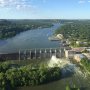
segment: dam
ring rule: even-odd
[[[54,55],[59,58],[63,57],[63,49],[61,48],[37,48],[33,49],[29,49],[25,50],[27,49],[23,50],[20,50],[16,53],[10,53],[4,54],[0,54],[0,59],[1,61],[6,60],[27,60],[36,59],[40,59],[51,58],[52,56],[53,55]]]
[[[15,36],[15,37],[4,40],[0,40],[0,61],[7,60],[27,60],[36,59],[51,58],[52,55],[54,55],[58,57],[61,57],[62,56],[61,53],[63,50],[61,50],[62,44],[60,41],[50,41],[48,38],[53,35],[53,34],[58,27],[60,27],[61,24],[57,23],[54,23],[54,26],[53,26],[49,28],[45,28],[30,30],[23,32]]]

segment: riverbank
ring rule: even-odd
[[[41,20],[41,22],[37,20],[36,21],[34,20],[30,21],[32,20],[0,20],[0,39],[5,39],[13,37],[22,32],[33,29],[33,30],[37,28],[48,28],[52,26],[53,26],[53,24],[48,22],[45,22]]]
[[[90,19],[89,21],[87,20],[85,21],[78,21],[74,22],[74,21],[71,23],[67,23],[62,26],[55,31],[55,34],[62,34],[64,37],[64,39],[68,40],[70,45],[74,47],[86,47],[90,46],[90,30],[89,32],[90,24]]]

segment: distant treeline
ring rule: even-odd
[[[45,22],[41,20],[42,21],[38,20],[0,20],[0,39],[10,38],[11,37],[15,36],[15,35],[20,33],[21,32],[28,30],[39,28],[42,28],[54,26],[53,25],[51,22],[45,21]]]
[[[55,34],[59,34],[59,33],[64,35],[65,40],[66,39],[73,40],[79,40],[83,41],[81,40],[86,41],[90,41],[90,20],[77,20],[75,21],[71,21],[70,23],[70,21],[66,23],[65,23],[59,28],[55,31]]]
[[[25,86],[31,86],[43,84],[53,81],[58,80],[61,78],[61,71],[59,67],[48,68],[47,65],[42,64],[36,67],[34,63],[34,65],[18,66],[13,65],[15,66],[14,67],[10,64],[6,62],[2,63],[0,63],[0,90],[13,90],[18,87]]]

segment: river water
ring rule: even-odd
[[[53,42],[48,40],[48,37],[52,35],[56,29],[61,25],[59,24],[53,24],[55,25],[49,28],[44,28],[32,30],[29,30],[21,33],[12,38],[10,38],[6,40],[0,40],[0,53],[9,53],[18,52],[20,48],[21,49],[25,49],[38,48],[54,48],[59,47],[59,42]]]
[[[24,49],[39,48],[53,48],[60,47],[60,43],[59,45],[60,42],[53,42],[48,40],[48,36],[49,38],[54,32],[61,24],[53,24],[55,25],[49,28],[37,29],[33,30],[29,30],[21,33],[12,38],[10,38],[6,40],[0,40],[0,53],[9,53],[18,52],[19,49]],[[90,76],[89,79],[85,80],[83,79],[85,78],[81,77],[82,75],[75,73],[75,74],[69,77],[63,78],[60,80],[46,84],[38,86],[30,87],[20,87],[16,89],[19,90],[65,90],[65,87],[68,83],[72,88],[74,84],[78,87],[85,88],[81,90],[90,90]],[[39,61],[38,62],[39,64]]]
[[[41,85],[37,86],[27,87],[23,86],[25,87],[19,87],[15,90],[66,90],[66,86],[69,85],[70,85],[71,88],[73,88],[75,86],[79,88],[81,89],[79,90],[90,90],[90,76],[88,76],[88,74],[86,70],[85,69],[81,69],[77,64],[75,64],[67,59],[63,58],[65,59],[59,59],[54,56],[49,60],[48,64],[50,68],[51,66],[52,68],[52,65],[56,64],[57,65],[61,68],[63,68],[61,70],[62,74],[62,78],[60,80],[56,81]],[[72,90],[76,90],[77,89],[70,89]]]

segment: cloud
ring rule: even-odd
[[[90,4],[90,0],[88,1]]]
[[[80,4],[90,3],[90,0],[82,0],[78,1],[79,5]]]
[[[78,1],[79,4],[83,4],[87,1],[83,0]]]
[[[0,0],[0,7],[9,8],[11,8],[22,9],[27,8],[35,8],[35,6],[31,4],[31,0]]]

